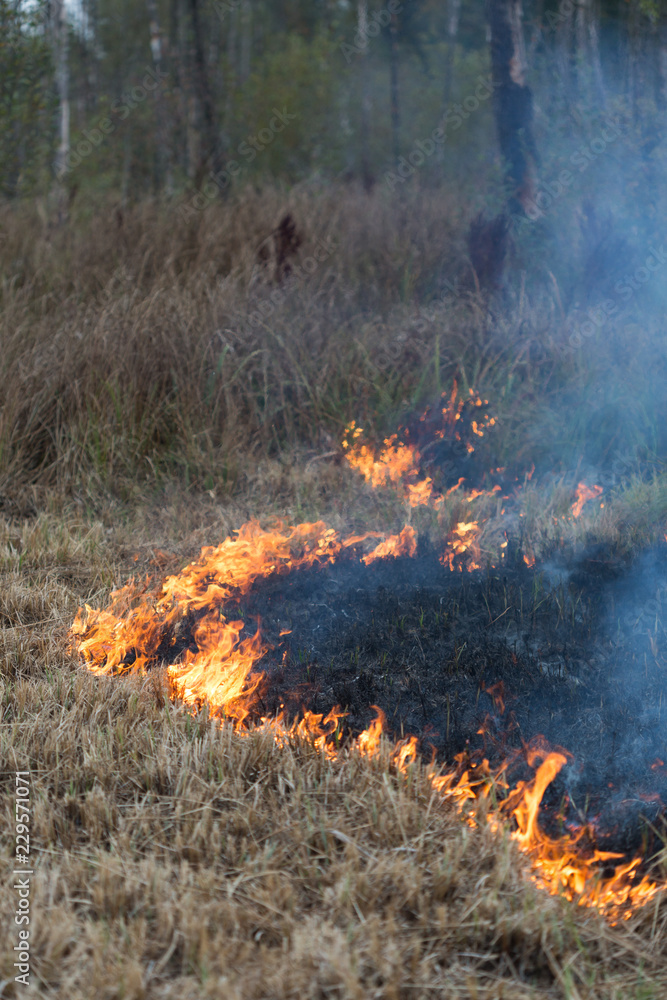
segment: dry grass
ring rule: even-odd
[[[228,493],[245,484],[254,462],[304,448],[319,454],[339,443],[344,425],[353,418],[378,435],[393,429],[400,417],[449,386],[455,374],[488,397],[505,430],[494,446],[498,464],[541,462],[570,468],[580,456],[593,465],[621,452],[651,451],[664,446],[664,351],[654,325],[609,324],[572,356],[559,351],[569,334],[553,286],[535,273],[531,295],[522,287],[488,311],[482,296],[449,294],[445,281],[470,278],[464,250],[466,225],[460,205],[441,192],[415,194],[403,202],[346,191],[305,189],[288,193],[246,190],[229,203],[183,219],[177,208],[147,204],[126,210],[120,225],[115,211],[98,206],[61,232],[47,229],[32,210],[0,210],[0,334],[4,351],[0,368],[0,492],[12,497],[20,484],[48,486],[85,495],[111,491],[123,498],[144,494],[171,480]],[[280,286],[272,283],[273,265],[259,264],[258,251],[286,210],[291,212],[303,240],[291,279]],[[322,240],[331,250],[321,263],[312,257]]]
[[[479,828],[470,828],[435,794],[419,764],[404,777],[392,771],[388,756],[372,762],[352,754],[332,764],[306,744],[278,750],[270,733],[236,734],[169,702],[161,678],[95,679],[73,663],[66,650],[66,633],[78,603],[104,601],[110,589],[132,570],[161,572],[189,559],[203,542],[216,542],[243,514],[242,498],[233,506],[175,497],[154,508],[121,509],[113,500],[92,519],[77,513],[43,512],[35,519],[0,522],[0,567],[2,571],[2,813],[6,830],[12,831],[14,769],[30,769],[32,794],[31,843],[36,868],[31,895],[32,990],[13,992],[14,892],[9,878],[0,886],[0,978],[3,996],[136,997],[322,998],[547,998],[663,998],[667,993],[664,965],[666,906],[662,899],[614,929],[595,913],[547,895],[530,881],[527,865],[507,835],[493,835],[480,816]],[[345,470],[329,471],[329,491],[345,493]],[[301,498],[287,488],[280,501],[292,518]],[[12,871],[12,840],[6,836],[2,848],[4,871]],[[375,498],[358,497],[371,514]]]
[[[64,233],[48,233],[33,214],[2,212],[0,419],[0,655],[3,841],[0,848],[6,873],[12,869],[14,769],[31,769],[31,844],[36,865],[31,902],[32,988],[14,991],[15,893],[7,877],[0,886],[0,996],[301,998],[566,998],[576,1000],[662,1000],[665,996],[665,904],[660,900],[619,927],[536,888],[509,837],[467,826],[435,796],[420,765],[401,777],[383,760],[368,762],[353,755],[331,764],[303,744],[279,751],[268,733],[235,734],[168,702],[160,678],[112,680],[87,676],[67,654],[67,631],[79,604],[101,605],[130,572],[170,572],[250,518],[279,514],[294,522],[324,517],[338,529],[401,527],[407,511],[387,494],[364,491],[350,471],[322,456],[335,449],[348,419],[362,420],[370,434],[391,431],[400,415],[447,386],[454,373],[491,400],[498,434],[479,445],[499,464],[553,463],[559,474],[525,486],[521,531],[537,552],[560,532],[576,543],[589,530],[628,546],[650,540],[667,517],[664,478],[615,476],[604,511],[588,509],[577,523],[564,523],[577,477],[610,454],[656,455],[664,435],[661,353],[649,332],[623,327],[592,340],[575,356],[558,354],[565,332],[555,303],[544,299],[490,316],[479,297],[442,300],[443,282],[463,267],[464,229],[458,206],[426,193],[401,206],[356,195],[306,190],[292,194],[248,192],[189,221],[156,206],[135,207],[121,221],[102,207]],[[338,248],[313,272],[276,291],[257,261],[257,247],[288,208],[303,233],[302,261],[320,240],[332,237]],[[438,531],[458,514],[454,495],[440,516],[413,512],[418,529]],[[500,523],[494,500],[483,501],[490,546]],[[265,303],[265,320],[249,319]],[[579,469],[569,458],[586,453]]]
[[[526,879],[514,845],[485,828],[469,829],[433,795],[419,767],[402,779],[389,771],[386,761],[373,764],[353,756],[331,765],[306,745],[278,751],[270,733],[238,737],[203,718],[195,719],[166,703],[156,682],[115,684],[70,672],[64,663],[57,677],[24,680],[3,694],[3,757],[8,764],[31,768],[33,799],[32,830],[39,870],[33,881],[31,939],[35,993],[40,996],[293,998],[444,997],[647,997],[664,995],[664,905],[652,907],[629,927],[609,929],[600,918],[543,894]],[[1,892],[4,930],[1,975],[12,977],[11,888],[6,882]],[[10,822],[11,801],[7,795],[3,814]]]

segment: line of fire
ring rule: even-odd
[[[165,668],[173,697],[234,727],[241,736],[259,726],[271,731],[277,744],[305,738],[326,756],[389,754],[396,768],[405,773],[418,757],[426,762],[434,791],[454,803],[462,822],[475,825],[483,815],[495,830],[506,829],[529,859],[533,878],[546,890],[599,910],[616,924],[664,890],[651,865],[663,844],[667,779],[660,707],[667,688],[651,623],[651,601],[667,576],[666,539],[624,560],[596,538],[595,519],[605,511],[603,488],[595,483],[573,482],[568,513],[556,518],[548,538],[528,538],[522,528],[526,489],[535,470],[483,465],[476,452],[479,441],[492,439],[496,422],[489,401],[455,381],[448,392],[381,442],[373,442],[355,422],[348,426],[337,457],[372,490],[401,498],[406,522],[399,532],[376,527],[347,536],[321,522],[263,527],[251,520],[174,576],[128,580],[103,609],[81,608],[71,628],[71,645],[91,672],[114,675]],[[559,526],[582,518],[589,511],[587,531],[576,548],[559,538]]]

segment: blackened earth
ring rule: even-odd
[[[646,855],[659,844],[651,830],[660,829],[667,796],[667,664],[664,622],[667,618],[667,544],[638,555],[629,563],[600,543],[577,554],[557,549],[545,563],[529,570],[517,552],[499,569],[458,574],[440,564],[436,552],[421,543],[416,559],[385,559],[367,567],[352,559],[258,581],[249,594],[223,608],[226,616],[245,620],[244,636],[253,635],[260,621],[263,640],[272,647],[257,666],[266,673],[257,714],[271,715],[282,709],[292,718],[305,709],[325,714],[336,704],[346,711],[345,728],[351,735],[364,729],[375,716],[374,704],[385,712],[391,736],[418,735],[423,754],[451,762],[458,753],[484,754],[495,766],[538,734],[573,757],[545,793],[541,823],[554,834],[561,823],[593,823],[598,848],[631,853],[641,847]],[[507,776],[512,782],[532,775],[521,754]],[[192,644],[190,623],[184,622],[176,649]]]

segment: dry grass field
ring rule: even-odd
[[[489,398],[498,422],[494,439],[480,443],[480,461],[538,471],[525,487],[522,530],[538,558],[561,536],[575,548],[593,536],[623,553],[659,542],[667,524],[667,483],[664,473],[664,344],[632,312],[571,354],[560,350],[566,335],[556,295],[518,293],[500,307],[469,291],[448,298],[445,286],[464,260],[462,224],[455,206],[426,195],[398,209],[379,200],[361,210],[358,195],[249,193],[188,221],[150,204],[118,215],[99,206],[65,232],[48,232],[35,215],[1,214],[0,617],[2,880],[0,884],[0,997],[268,1000],[420,1000],[433,997],[479,1000],[664,1000],[667,996],[667,900],[661,895],[614,926],[596,911],[548,894],[535,881],[507,826],[493,832],[480,806],[476,825],[467,824],[433,788],[421,761],[397,772],[387,744],[374,760],[345,747],[334,761],[297,738],[279,747],[270,728],[238,731],[173,699],[163,672],[114,678],[90,675],[70,648],[68,633],[79,606],[104,607],[112,590],[133,575],[173,573],[249,519],[327,520],[335,529],[400,528],[407,511],[396,497],[370,492],[340,458],[340,439],[351,418],[379,437],[457,378]],[[14,774],[30,771],[30,987],[15,983]],[[304,237],[294,269],[324,240],[336,249],[313,270],[276,285],[257,251],[287,209]],[[578,477],[609,469],[604,508],[557,527]],[[428,535],[441,523],[427,511],[414,513],[414,522]],[[664,662],[662,619],[655,624],[656,658]],[[482,507],[490,526],[498,511]]]

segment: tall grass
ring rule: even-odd
[[[657,359],[650,332],[634,338],[632,357],[619,382],[616,360],[619,344],[599,336],[576,354],[562,354],[566,321],[557,308],[557,294],[511,292],[495,303],[474,292],[465,253],[466,220],[458,203],[441,192],[417,193],[397,203],[381,191],[369,197],[353,189],[247,190],[229,202],[185,215],[178,207],[146,203],[123,211],[102,205],[79,213],[64,230],[50,231],[34,210],[5,207],[0,214],[0,341],[0,491],[27,483],[117,491],[174,477],[206,488],[232,486],[246,462],[297,447],[323,449],[338,441],[345,423],[354,416],[374,432],[385,433],[400,416],[448,386],[454,376],[486,393],[507,431],[497,440],[498,459],[573,461],[583,448],[593,460],[620,448],[659,450],[664,438],[651,377]],[[303,239],[289,279],[275,282],[271,231],[289,210]],[[451,294],[446,283],[460,279],[460,294]],[[268,261],[260,262],[260,247],[268,247]]]

